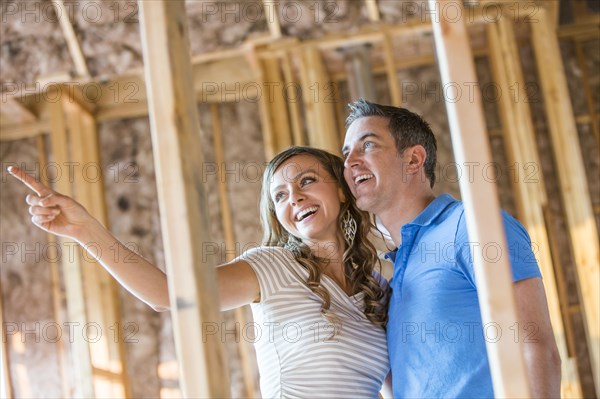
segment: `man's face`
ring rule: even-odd
[[[342,152],[345,159],[345,168],[344,175],[360,209],[379,215],[397,206],[407,185],[404,170],[406,162],[397,152],[394,140],[390,134],[388,126],[389,122],[387,118],[376,116],[358,118],[348,127]]]

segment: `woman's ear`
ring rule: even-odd
[[[347,200],[346,195],[344,193],[343,189],[340,187],[338,187],[338,195],[340,202],[341,203],[345,203]]]

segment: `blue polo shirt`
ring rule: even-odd
[[[515,331],[500,332],[495,325],[482,326],[470,247],[476,245],[468,240],[463,204],[448,194],[439,196],[410,223],[401,228],[402,245],[396,250],[388,253],[388,258],[394,262],[394,271],[390,284],[392,289],[387,330],[389,353],[392,371],[394,398],[490,398],[494,397],[485,344],[485,339],[496,340],[501,332],[506,337]],[[531,241],[524,227],[507,213],[502,212],[513,276],[514,281],[541,276],[535,257],[531,249]],[[482,252],[491,263],[503,255],[496,246],[487,246]]]

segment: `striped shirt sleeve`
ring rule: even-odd
[[[256,274],[259,283],[260,291],[260,303],[264,302],[292,283],[292,280],[288,266],[290,262],[295,262],[293,255],[290,251],[280,247],[257,247],[247,251],[238,258],[238,260],[244,260],[250,265]]]

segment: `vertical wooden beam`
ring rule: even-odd
[[[236,244],[233,223],[232,213],[228,195],[227,184],[224,179],[218,179],[218,187],[223,230],[224,230],[226,248],[235,248]],[[238,346],[240,357],[246,397],[253,397],[255,389],[253,367],[249,344],[246,340],[242,339]],[[211,104],[211,122],[213,133],[213,142],[215,159],[216,165],[224,165],[225,160],[223,146],[222,133],[219,110],[217,104]],[[245,307],[234,309],[234,314],[236,322],[245,327],[248,320],[245,318]],[[235,253],[232,251],[226,251],[227,258],[226,261],[229,262],[235,258]]]
[[[395,65],[393,45],[392,41],[392,37],[388,34],[384,34],[384,37],[382,43],[384,49],[385,59],[385,65],[388,82],[390,92],[390,96],[393,106],[399,107],[402,103],[401,99],[401,95],[400,88]]]
[[[380,14],[378,6],[376,0],[365,0],[368,15],[371,22],[379,22],[380,20]]]
[[[272,0],[263,0],[263,7],[264,9],[268,27],[272,38],[277,39],[281,38],[282,35],[279,21],[278,4],[280,3]]]
[[[432,16],[432,22],[442,82],[449,87],[456,84],[463,90],[466,83],[477,81],[472,53],[464,20],[450,22],[441,10],[445,1],[429,0],[430,9],[436,10],[436,15]],[[502,330],[508,329],[517,320],[510,268],[508,257],[502,257],[492,265],[484,259],[480,250],[473,248],[473,254],[477,291],[481,309],[483,324],[494,322],[499,324]],[[463,96],[456,101],[446,101],[455,158],[458,165],[464,165],[468,162],[475,162],[475,165],[489,165],[492,159],[487,135],[480,94],[476,91],[473,97]],[[459,183],[464,204],[468,232],[470,241],[478,243],[482,248],[492,243],[502,248],[502,253],[507,253],[496,185],[477,174],[471,182],[466,179],[460,179]],[[520,342],[502,339],[495,343],[487,342],[487,349],[495,397],[530,397],[529,389]],[[461,2],[455,2],[456,6],[462,7]]]
[[[541,162],[538,155],[531,113],[528,102],[525,81],[521,68],[520,59],[512,23],[508,18],[501,17],[498,21],[488,24],[487,29],[490,48],[490,58],[494,77],[502,93],[512,93],[500,97],[500,106],[504,135],[509,157],[509,162],[516,165],[517,170],[526,170],[529,163],[540,169]],[[554,269],[544,214],[544,207],[548,203],[542,177],[539,173],[536,181],[529,181],[519,173],[513,181],[516,193],[515,198],[521,220],[529,232],[532,242],[536,244],[535,254],[542,273],[551,320],[562,363],[562,375],[561,388],[563,397],[581,397],[581,392],[576,365],[576,359],[569,357]],[[510,90],[516,86],[516,91]]]
[[[59,325],[63,325],[64,321],[62,317],[62,305],[64,297],[60,287],[60,278],[59,265],[57,261],[59,258],[57,248],[57,236],[47,233],[48,248],[49,252],[47,258],[49,264],[50,282],[51,286],[54,318]],[[67,356],[65,350],[65,344],[62,335],[57,342],[57,355],[60,369],[61,379],[61,385],[63,396],[68,398],[69,394],[69,373],[67,367]],[[38,161],[40,165],[40,170],[44,171],[48,171],[47,151],[45,141],[45,135],[39,135],[36,139],[38,154]],[[39,175],[41,183],[50,186],[46,172]]]
[[[77,73],[80,77],[89,78],[90,74],[86,64],[84,56],[77,38],[72,24],[69,17],[69,13],[66,9],[63,0],[52,0],[57,10],[57,17],[70,53],[74,63]]]
[[[261,60],[262,73],[263,77],[263,90],[260,101],[265,102],[264,106],[267,111],[267,115],[270,120],[274,144],[274,152],[271,157],[288,147],[292,145],[292,140],[287,105],[284,96],[284,88],[285,86],[279,66],[279,58],[275,57],[266,57]]]
[[[69,162],[67,125],[63,107],[63,103],[68,102],[64,92],[60,101],[48,103],[51,128],[51,151],[62,177],[56,179],[55,190],[65,195],[74,196],[74,190],[69,180],[68,169]],[[81,262],[78,251],[72,256],[61,256],[66,294],[67,312],[67,318],[70,323],[79,323],[74,325],[84,327],[88,321],[86,309]],[[92,365],[89,344],[81,337],[74,337],[71,347],[75,385],[75,391],[72,396],[91,398],[95,397]],[[73,248],[77,248],[77,243],[69,239],[59,238],[58,240],[63,247],[63,253],[73,254]]]
[[[323,149],[335,153],[339,153],[340,149],[340,144],[339,135],[336,129],[335,113],[333,107],[333,86],[329,78],[319,50],[316,46],[306,46],[302,52],[302,93],[308,125],[308,131],[309,145]]]
[[[556,33],[552,28],[544,8],[540,8],[536,16],[537,21],[531,23],[533,45],[544,98],[559,180],[577,270],[581,300],[584,310],[584,318],[597,396],[600,396],[600,264],[598,236],[586,178],[586,172],[581,155],[578,135]]]
[[[154,157],[171,304],[175,342],[180,369],[181,387],[185,397],[230,397],[230,392],[223,345],[218,334],[213,331],[219,328],[221,320],[219,309],[214,266],[203,257],[203,243],[210,241],[207,232],[206,198],[199,171],[202,167],[202,155],[200,143],[200,127],[193,90],[186,14],[184,1],[157,0],[153,1],[139,1],[141,35],[143,48],[145,76],[148,96]]]
[[[300,84],[294,77],[292,66],[290,53],[286,51],[282,57],[282,67],[285,83],[286,97],[288,105],[289,114],[292,131],[292,143],[295,145],[305,145],[303,130],[301,120],[300,104],[301,100],[300,91]]]
[[[90,342],[91,358],[94,374],[95,390],[97,397],[128,397],[128,385],[125,362],[125,350],[122,335],[117,286],[114,279],[90,257],[84,255],[81,260],[86,298],[86,309],[89,321],[99,326],[104,333],[94,342]],[[99,156],[97,132],[95,122],[91,114],[77,102],[70,99],[64,107],[70,138],[74,176],[75,198],[97,219],[104,225],[108,226],[101,168]],[[91,242],[83,245],[95,245]]]
[[[0,343],[0,397],[8,399],[13,399],[13,395],[12,384],[9,371],[8,350],[8,340],[6,334],[4,318],[3,297],[1,286],[0,287],[0,325],[1,333],[0,333],[2,340]]]

